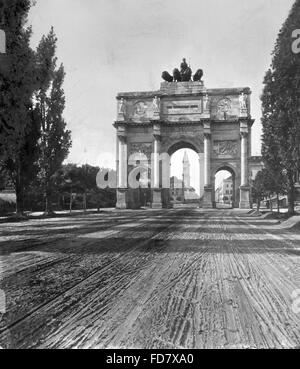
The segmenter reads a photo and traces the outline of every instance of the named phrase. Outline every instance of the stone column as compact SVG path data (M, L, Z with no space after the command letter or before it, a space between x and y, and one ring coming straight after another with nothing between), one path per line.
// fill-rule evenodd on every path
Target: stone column
M166 153L162 153L161 156L161 161L162 187L162 198L163 206L167 207L167 209L170 205L170 177L171 169L170 156Z
M128 169L128 165L127 140L125 135L119 133L118 136L118 145L119 163L118 168L119 166L118 177L117 202L117 208L120 209L126 209L127 207L128 184Z
M250 204L250 187L248 181L248 127L244 124L242 125L241 126L241 176L240 199L240 208L243 209L250 209L251 205Z
M210 187L211 185L211 175L210 171L211 149L211 134L206 133L204 136L204 186L206 187Z
M247 167L248 167L247 163L248 159L248 148L247 150L248 144L248 133L244 132L241 132L241 186L244 187L248 185L248 172Z
M127 142L125 137L119 137L119 183L118 187L122 189L123 188L127 188Z
M154 140L153 145L154 153L153 151L152 166L153 173L152 178L153 178L152 199L152 208L157 209L161 209L162 207L162 190L160 184L161 184L160 177L160 150L161 136L160 125L156 124L155 124L153 128L153 136Z
M160 136L154 135L154 144L153 163L153 186L155 189L160 188L160 163L159 159L160 151Z
M119 140L117 135L116 137L116 188L120 187L119 186Z
M204 189L203 208L213 208L212 194L213 190L211 182L211 131L210 122L206 122L205 124L204 122Z
M204 194L204 161L204 154L199 154L199 173L200 179L199 177L200 191L200 197L201 199Z

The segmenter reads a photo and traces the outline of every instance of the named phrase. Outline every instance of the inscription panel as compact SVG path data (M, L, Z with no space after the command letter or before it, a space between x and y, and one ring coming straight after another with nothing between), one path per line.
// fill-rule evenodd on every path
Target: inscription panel
M163 101L163 107L162 109L163 119L167 120L171 122L186 121L196 121L200 120L203 113L203 97L192 100L178 100L180 99L174 100L167 100Z
M164 114L169 115L176 115L201 114L202 112L202 101L197 100L193 100L191 101L179 101L165 102L164 107Z
M162 132L164 135L171 136L177 136L188 135L192 137L203 135L203 130L202 126L197 126L185 125L181 125L179 126L176 125L172 126L166 126L162 127Z

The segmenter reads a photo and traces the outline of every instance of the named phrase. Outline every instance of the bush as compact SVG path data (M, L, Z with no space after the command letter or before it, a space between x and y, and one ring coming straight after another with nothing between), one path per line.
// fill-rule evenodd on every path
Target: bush
M15 199L13 194L0 194L0 215L6 215L15 211L16 207Z

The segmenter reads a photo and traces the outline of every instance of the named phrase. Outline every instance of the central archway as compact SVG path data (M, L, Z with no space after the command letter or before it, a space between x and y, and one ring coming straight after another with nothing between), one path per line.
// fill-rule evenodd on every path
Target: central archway
M195 140L191 137L181 137L180 139L174 140L166 140L162 146L162 150L168 154L169 160L168 172L164 174L164 168L162 168L162 178L168 177L169 186L163 190L163 203L169 207L175 207L189 204L189 206L201 206L201 202L204 192L204 163L203 142L200 140Z

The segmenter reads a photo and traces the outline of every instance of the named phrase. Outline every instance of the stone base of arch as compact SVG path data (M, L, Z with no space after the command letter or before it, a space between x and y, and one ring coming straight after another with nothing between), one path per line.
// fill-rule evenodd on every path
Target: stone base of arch
M118 189L117 190L117 201L116 208L119 209L127 209L128 207L128 189L126 188L120 188Z
M214 207L213 204L213 188L211 187L205 187L204 189L203 204L203 208L206 209L212 209Z
M250 195L250 187L242 186L240 188L240 201L239 208L242 209L249 209L251 208Z
M152 209L161 209L163 208L162 197L162 190L160 189L153 189L152 192Z

